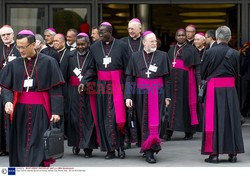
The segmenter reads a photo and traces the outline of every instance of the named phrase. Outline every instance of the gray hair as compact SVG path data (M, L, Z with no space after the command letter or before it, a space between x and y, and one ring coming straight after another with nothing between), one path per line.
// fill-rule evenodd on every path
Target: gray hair
M229 27L225 26L220 26L222 27L217 28L216 33L216 39L218 39L220 41L228 43L230 41L231 37L231 31Z
M43 37L39 34L35 34L35 39L41 41L41 43L44 43L44 41Z
M55 36L56 34L56 32L49 30L51 29L47 29L43 31L45 32L43 33L47 33L47 31L50 35Z

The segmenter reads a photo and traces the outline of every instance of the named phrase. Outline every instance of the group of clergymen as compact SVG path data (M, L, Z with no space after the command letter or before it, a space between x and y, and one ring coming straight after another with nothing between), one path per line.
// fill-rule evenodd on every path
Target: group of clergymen
M228 162L237 162L237 153L243 153L244 149L241 128L239 104L235 86L238 76L239 53L228 46L231 36L231 30L226 26L221 26L216 31L210 30L205 33L196 32L194 25L189 25L184 29L177 29L175 36L176 42L167 53L157 49L157 39L155 34L151 31L142 32L140 19L134 18L128 22L128 30L129 36L119 39L112 36L113 26L108 22L102 22L98 28L93 28L91 37L94 43L90 44L91 38L85 33L78 33L73 29L68 30L66 38L63 34L57 33L54 28L49 28L44 31L44 37L29 30L23 30L18 33L15 42L13 29L5 24L0 30L2 42L0 49L1 60L0 64L1 106L1 130L0 147L1 155L9 155L9 166L49 166L54 160L44 160L43 136L51 121L58 123L67 136L68 146L72 146L73 153L78 154L83 148L85 158L92 157L93 149L100 147L101 151L106 152L105 159L125 158L125 149L130 148L132 142L139 146L147 163L157 163L154 154L159 152L161 148L160 131L164 131L161 138L170 141L174 130L185 132L184 140L191 140L196 131L203 131L202 144L202 154L210 156L204 162L219 163L219 154L229 154ZM198 91L205 80L206 95L198 102ZM162 124L162 118L166 119Z

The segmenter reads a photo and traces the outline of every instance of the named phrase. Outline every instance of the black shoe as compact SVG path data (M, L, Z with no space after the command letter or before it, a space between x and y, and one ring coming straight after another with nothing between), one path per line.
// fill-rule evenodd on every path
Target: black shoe
M193 134L191 133L185 133L184 141L185 140L189 140L193 139Z
M106 157L105 155L105 159L111 159L115 158L115 151L110 151L112 152L107 152Z
M231 154L229 154L229 156L228 161L234 163L238 162L237 161L237 155Z
M124 147L122 148L127 149L131 148L131 143L124 143Z
M219 163L219 159L217 155L208 155L210 156L203 161L210 163L215 163L215 164Z
M92 151L94 150L90 149L84 149L85 154L84 155L85 158L91 158L92 156Z
M123 147L121 147L117 149L118 153L118 158L123 159L124 159L126 155L124 150Z
M146 152L146 162L151 163L149 164L153 164L156 163L156 159L154 157L154 151L150 150L149 150L147 151Z
M144 158L146 158L146 153L144 152L142 156Z
M72 148L72 151L74 155L78 155L80 151L80 148L75 146Z

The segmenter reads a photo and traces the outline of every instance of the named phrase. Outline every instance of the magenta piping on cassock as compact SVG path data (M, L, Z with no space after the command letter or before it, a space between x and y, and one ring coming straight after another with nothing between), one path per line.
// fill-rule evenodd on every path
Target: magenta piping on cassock
M113 100L114 104L116 120L116 125L117 123L118 128L122 133L124 130L126 119L126 115L124 99L122 89L121 80L123 71L121 70L113 70L111 71L99 71L97 72L98 76L98 80L108 81L112 81Z
M98 127L97 117L96 106L96 95L94 94L89 94L89 98L91 111L92 113L95 126L97 138L96 139L97 143L100 144L100 139ZM80 82L78 77L76 76L71 76L70 79L69 84L72 86L79 86Z
M230 87L235 87L235 79L232 77L222 77L218 78L211 78L207 83L206 97L205 106L205 143L204 152L209 153L213 153L213 144L214 126L214 109L215 103L214 105L215 99L215 88Z
M151 79L137 78L136 80L136 84L138 89L147 89L148 91L148 123L149 135L147 139L142 143L142 149L143 151L151 149L153 144L160 144L159 131L159 119L160 119L159 115L159 111L158 90L163 87L163 79L161 78Z
M174 67L174 68L179 69L180 69L184 70L188 72L188 100L190 112L191 118L191 125L197 125L199 124L198 120L197 105L197 84L195 78L195 69L190 67L186 67L184 64L184 61L179 59L176 59L175 61L176 63Z

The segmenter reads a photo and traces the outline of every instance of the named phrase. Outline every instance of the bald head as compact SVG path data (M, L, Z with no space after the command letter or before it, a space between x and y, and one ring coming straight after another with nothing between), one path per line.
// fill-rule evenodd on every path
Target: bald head
M59 33L60 34L56 34L54 37L53 43L53 47L57 50L61 50L61 49L65 48L65 39L64 35Z

